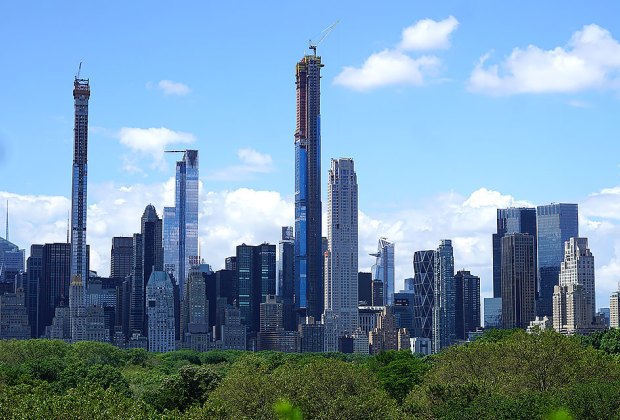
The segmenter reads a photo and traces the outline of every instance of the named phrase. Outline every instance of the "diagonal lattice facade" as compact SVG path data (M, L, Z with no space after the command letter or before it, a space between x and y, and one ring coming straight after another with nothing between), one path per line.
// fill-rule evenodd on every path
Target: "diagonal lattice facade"
M413 261L414 271L414 320L415 336L432 339L432 318L434 302L434 250L427 250L423 251L418 251L414 253Z

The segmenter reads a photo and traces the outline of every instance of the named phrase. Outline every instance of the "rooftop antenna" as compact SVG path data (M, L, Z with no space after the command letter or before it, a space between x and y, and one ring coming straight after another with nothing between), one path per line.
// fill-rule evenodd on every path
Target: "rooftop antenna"
M6 205L6 233L5 238L8 242L9 240L9 202L7 198Z
M316 56L317 48L321 43L334 28L338 25L339 21L340 20L337 20L327 28L322 31L319 40L313 43L312 39L309 42L309 49L313 50L314 56Z

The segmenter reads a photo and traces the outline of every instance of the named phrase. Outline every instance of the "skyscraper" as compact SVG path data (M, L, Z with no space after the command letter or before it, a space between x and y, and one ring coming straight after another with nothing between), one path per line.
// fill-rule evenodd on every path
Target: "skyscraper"
M131 274L131 268L133 248L133 237L112 237L111 258L111 272L110 277L115 278L121 278L123 279Z
M295 302L294 286L295 282L294 275L294 239L292 227L282 227L282 236L279 244L278 291L279 296L283 305L283 321L284 329L290 331L297 331L297 326L296 317L294 312Z
M325 255L325 308L323 317L325 326L326 351L336 351L338 347L338 338L346 333L351 334L356 331L359 322L358 315L358 186L353 160L348 158L332 159L328 179L328 249Z
M295 281L296 308L306 310L306 315L319 319L323 311L323 275L322 242L321 165L320 104L320 70L322 66L321 57L316 56L316 49L314 55L305 55L296 65L296 96L295 167Z
M88 277L88 269L86 235L87 209L87 158L88 136L88 103L90 95L89 79L80 79L79 74L75 77L73 90L74 104L74 147L72 181L71 235L71 277L80 276L80 287L85 287ZM79 294L85 299L85 293Z
M37 338L38 324L38 316L39 288L41 283L43 259L43 245L32 244L31 246L30 255L26 262L27 274L26 304L28 311L29 324L31 328L31 338Z
M149 203L146 207L141 219L141 234L134 234L133 243L134 255L132 259L132 264L130 316L130 330L146 334L145 302L145 289L152 272L155 271L163 271L162 225L162 221L157 214L155 207Z
M434 255L434 283L433 330L432 334L433 350L436 353L442 349L453 344L455 339L455 298L454 265L453 250L451 240L440 240L440 244Z
M538 316L552 316L552 305L554 288L559 282L560 266L564 258L564 243L572 237L578 237L578 204L560 204L537 206L537 252L538 298L536 311Z
M535 239L532 235L521 233L514 233L502 237L502 268L501 272L502 278L502 321L504 328L527 328L530 322L535 319L535 290L536 284L534 246Z
M432 338L433 328L434 288L434 250L415 251L413 257L414 279L413 285L414 295L414 323L415 329L414 333L416 337Z
M480 278L471 274L469 271L462 270L457 272L455 276L456 298L456 314L455 318L456 338L465 341L468 337L468 332L476 331L481 325L480 296Z
M620 328L620 285L619 290L612 293L610 297L610 328Z
M174 299L173 284L168 274L162 271L155 270L150 275L146 288L146 300L148 323L148 350L154 352L165 352L175 350L175 332Z
M493 297L497 298L501 298L501 238L507 234L516 233L526 233L536 237L536 208L508 208L506 209L497 209L497 233L493 234Z
M373 280L379 280L383 282L383 289L384 305L393 305L394 286L395 277L394 270L394 243L389 241L385 238L380 238L378 242L377 252L370 255L376 257L376 261L372 268Z
M41 337L45 332L45 327L51 325L55 314L55 308L62 306L68 307L69 301L69 290L71 266L71 244L67 243L53 243L44 245L42 250L41 275L39 282L38 318L37 337Z
M179 287L181 296L184 296L184 285L191 266L199 263L198 248L198 212L199 190L199 169L198 150L185 150L182 160L176 162L176 176L175 207L165 207L163 215L164 221L164 264L168 273L172 273Z
M590 251L587 238L570 238L565 244L565 253L564 260L561 264L559 278L559 285L554 287L553 304L553 323L555 331L571 334L578 332L585 332L592 326L596 314L595 297L595 280L594 257Z

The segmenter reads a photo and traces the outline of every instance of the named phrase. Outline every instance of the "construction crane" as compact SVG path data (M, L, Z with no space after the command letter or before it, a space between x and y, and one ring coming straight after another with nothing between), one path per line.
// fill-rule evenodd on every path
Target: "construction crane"
M188 150L165 150L167 151L163 151L166 153L184 153Z
M81 68L82 66L82 62L79 63L78 71L75 78L78 79L80 79Z
M313 50L314 56L316 56L317 48L321 43L334 28L338 25L339 21L340 20L337 20L331 25L327 28L322 31L321 34L322 34L318 41L314 42L314 44L312 40L309 41L309 49Z

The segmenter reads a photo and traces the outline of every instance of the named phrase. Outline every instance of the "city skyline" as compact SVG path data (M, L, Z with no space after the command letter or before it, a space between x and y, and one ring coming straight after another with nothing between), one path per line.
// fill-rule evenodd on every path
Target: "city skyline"
M492 155L481 160L475 151L496 146L489 142L471 141L468 155L486 176L441 178L429 183L421 180L427 172L423 163L395 171L396 175L411 177L418 183L402 183L389 179L399 187L410 185L404 192L386 184L372 182L379 170L375 156L368 154L369 136L358 145L352 142L357 133L351 118L339 111L345 99L367 105L369 100L390 98L403 105L402 96L420 95L423 102L434 92L452 89L454 84L429 81L425 86L390 85L359 93L347 90L344 84L334 83L347 67L358 68L370 54L386 49L393 53L401 31L429 17L453 28L446 39L454 45L444 52L448 69L444 76L451 78L449 54L458 49L476 19L455 7L454 10L419 11L406 17L407 22L392 20L392 28L377 28L374 42L362 42L354 57L337 58L349 43L351 26L361 23L353 17L343 22L318 49L326 62L323 95L325 122L323 129L323 163L332 157L353 156L360 179L360 269L369 270L378 237L384 236L396 244L396 291L402 287L402 279L413 275L411 260L414 251L433 248L441 238L453 238L456 269L464 268L481 277L482 296L489 296L491 248L495 209L513 205L546 204L554 201L580 204L580 234L589 238L593 253L597 255L598 302L604 302L615 288L620 269L615 250L619 231L617 209L619 193L616 164L609 161L618 147L604 137L618 130L606 113L617 107L617 99L600 88L594 95L578 87L573 93L527 94L497 98L461 92L461 100L499 104L506 113L503 122L515 111L515 120L526 123L527 133L539 140L557 124L559 115L584 120L583 125L601 123L589 145L606 153L562 155L567 166L578 158L600 160L588 181L557 183L558 176L540 177L535 185L526 173L517 182L491 180L495 168ZM232 149L219 145L231 137L206 138L204 128L192 128L191 119L200 119L198 112L190 118L157 122L156 115L148 123L137 113L122 122L112 114L111 102L118 92L108 86L116 76L95 59L86 58L82 75L92 80L93 90L91 117L97 121L90 134L93 146L89 168L89 242L92 252L91 267L106 275L111 237L138 232L139 215L146 204L153 203L161 215L164 206L174 204L172 161L160 158L167 143L203 150L202 166L209 168L201 179L200 216L200 240L206 261L218 269L234 247L244 242L256 245L264 242L277 243L280 227L292 225L292 117L276 125L272 120L258 126L277 139L271 147L260 137L229 142ZM72 136L69 127L42 114L37 103L33 112L43 117L36 133L29 126L18 134L10 121L3 120L0 196L11 201L11 240L26 250L33 243L64 242L67 211L70 205L66 165L70 145L59 139ZM592 23L611 31L612 41L620 36L616 25L605 17L600 9L569 20L551 36L537 39L537 30L529 37L512 35L490 61L497 64L516 47L524 49L529 43L548 51L558 45L572 51L575 47L566 41ZM151 95L162 111L188 106L183 101L200 101L202 93L196 78L174 77L174 68L165 68L169 78L138 84L135 78L124 90L132 96ZM421 113L409 125L420 125L427 135L415 131L388 132L391 147L376 157L392 157L395 168L402 162L398 152L404 138L412 141L410 157L415 158L427 147L445 137L449 139L442 153L459 155L456 131L449 135L443 130L434 131L420 120L429 114ZM291 117L293 68L300 46L277 62L277 73L281 79L274 91L275 102ZM50 103L56 89L65 89L73 67L60 83L54 81L43 87L45 102L65 118L70 118L66 92ZM24 162L15 155L22 152L21 143L35 150L34 165L50 171L15 172ZM539 147L542 155L578 138L561 131ZM514 106L532 107L530 112L550 106L551 121L546 125L534 117L516 112ZM17 107L2 110L20 120L20 100L8 87L5 105L14 101ZM379 137L390 121L383 112L369 131ZM331 21L315 23L298 30L316 34ZM487 51L483 49L470 55L468 65L473 73L473 62ZM567 105L567 101L589 101L590 109ZM67 60L50 69L53 74L74 63ZM184 85L192 91L184 96L166 96L165 91L182 93ZM164 139L148 150L140 141ZM35 135L50 140L43 144L27 140ZM562 167L558 162L548 162L549 173ZM465 127L463 120L450 113L457 127ZM145 162L128 162L123 158L137 157ZM523 146L537 144L531 139L523 139ZM295 42L302 47L310 34ZM141 171L124 173L119 166ZM8 79L19 80L6 68ZM240 162L228 159L237 152ZM507 143L515 137L498 137ZM224 175L241 178L224 181ZM240 122L252 124L254 116ZM227 70L234 61L220 65ZM419 111L418 105L411 105L411 112ZM392 117L403 119L402 111ZM57 149L48 153L49 143ZM44 165L37 159L50 158ZM362 122L363 112L354 119ZM528 169L534 173L535 160ZM463 132L470 140L472 132ZM405 132L403 140L394 140Z

